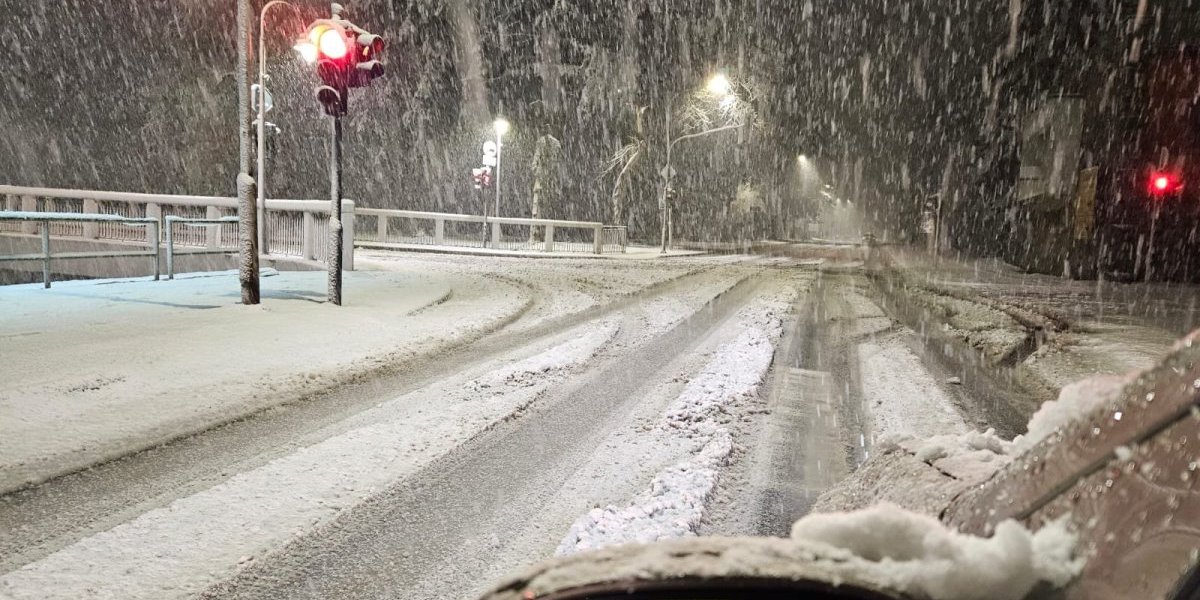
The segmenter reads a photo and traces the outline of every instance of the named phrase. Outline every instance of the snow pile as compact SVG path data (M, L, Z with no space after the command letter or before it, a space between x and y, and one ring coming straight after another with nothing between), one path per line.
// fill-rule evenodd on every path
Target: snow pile
M846 552L842 557L851 570L861 570L865 576L884 581L899 592L933 600L1017 600L1024 597L1041 581L1061 588L1082 570L1084 559L1072 556L1077 538L1066 528L1067 518L1050 523L1034 534L1012 519L999 523L992 538L979 538L950 530L935 518L907 511L891 504L882 504L856 512L811 515L797 521L792 527L792 538L798 542L824 544Z
M954 399L943 390L939 382L924 366L921 358L905 343L911 332L876 336L859 344L857 350L863 401L870 415L870 430L873 443L878 444L889 437L908 436L923 438L940 435L967 432L969 428L955 407Z
M472 393L494 388L495 394L502 394L506 386L531 386L544 382L545 376L561 372L580 364L580 356L591 357L602 346L616 334L619 326L615 319L600 322L580 336L572 339L556 347L553 351L541 353L514 363L501 370L495 370L464 385L463 390L470 398Z
M1061 389L1057 400L1046 402L1030 419L1026 434L1008 442L996 435L993 428L984 432L972 431L960 434L937 435L922 439L906 433L886 435L877 442L878 450L885 452L899 447L913 454L919 460L925 462L958 479L977 481L985 480L1001 467L1070 423L1086 417L1097 410L1118 400L1125 386L1136 377L1136 372L1122 376L1099 375L1070 384Z
M1029 449L1061 428L1092 413L1101 407L1112 403L1119 399L1124 387L1136 378L1137 372L1124 375L1099 375L1064 386L1060 391L1057 400L1045 402L1029 421L1026 434L1013 440L1015 450L1019 453Z
M662 471L654 477L648 490L638 495L629 506L596 508L574 522L557 550L558 555L628 543L645 543L695 534L703 514L705 502L716 485L719 469L725 462L733 447L732 436L723 425L728 405L755 395L774 355L774 345L782 334L782 315L789 307L796 291L791 291L759 299L736 314L735 321L740 331L733 340L718 347L701 373L689 382L651 434L664 437L677 436L701 442L695 454Z
M725 411L725 406L733 400L754 396L774 354L774 340L778 339L778 333L755 327L742 332L732 343L722 346L703 372L690 382L666 415L659 427L673 429L691 437L711 435L720 429L718 417Z
M611 506L593 509L573 524L556 551L558 555L628 543L648 543L663 539L683 537L693 534L702 516L707 497L716 484L719 469L724 463L732 448L732 439L727 431L721 430L714 435L697 456L679 463L661 472L653 479L650 489L639 496L631 505L621 508Z

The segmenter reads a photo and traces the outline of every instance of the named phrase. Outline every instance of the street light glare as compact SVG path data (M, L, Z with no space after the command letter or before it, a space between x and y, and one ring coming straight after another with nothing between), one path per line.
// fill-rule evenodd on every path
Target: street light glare
M706 85L706 89L711 93L715 95L722 96L728 95L731 90L731 84L727 77L723 74L719 73L711 77Z
M348 49L345 37L343 36L341 32L333 29L327 29L320 34L317 44L321 54L333 59L340 59L347 55Z
M502 118L498 118L494 121L493 126L495 131L498 136L502 136L506 134L510 129L510 123L506 120Z
M311 42L303 41L296 44L293 48L299 53L303 60L310 64L314 63L318 57L318 51L316 45Z

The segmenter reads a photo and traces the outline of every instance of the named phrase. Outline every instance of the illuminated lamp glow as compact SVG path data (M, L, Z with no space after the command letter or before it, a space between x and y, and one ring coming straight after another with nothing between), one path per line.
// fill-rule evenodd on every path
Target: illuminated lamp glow
M340 59L345 57L348 51L348 47L344 36L338 31L331 29L327 29L319 34L317 45L322 55L328 58L335 59Z

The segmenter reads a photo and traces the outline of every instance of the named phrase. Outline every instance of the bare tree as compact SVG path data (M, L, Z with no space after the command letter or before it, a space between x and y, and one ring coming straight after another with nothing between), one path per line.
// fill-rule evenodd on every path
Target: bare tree
M455 66L461 82L461 117L467 126L477 125L488 122L487 91L482 58L479 27L470 0L451 0L448 4L455 40Z
M536 141L533 163L534 182L531 197L531 217L535 219L540 218L545 182L552 173L556 174L561 148L561 142L552 135L544 134ZM530 242L538 241L538 227L530 227Z
M623 225L626 221L625 212L629 187L628 183L631 171L641 158L645 155L646 147L646 138L643 117L647 107L638 107L635 112L636 126L634 139L617 150L609 160L602 175L607 175L615 171L617 175L611 196L612 217L614 225Z

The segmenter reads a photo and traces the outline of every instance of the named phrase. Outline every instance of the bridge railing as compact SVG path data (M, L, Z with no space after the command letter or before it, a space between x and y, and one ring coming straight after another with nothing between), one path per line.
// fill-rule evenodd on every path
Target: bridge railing
M159 236L164 235L163 219L167 216L186 218L218 219L237 215L237 198L226 197L135 193L0 185L0 211L79 213L119 215L130 218L152 218L160 221ZM260 249L261 253L325 262L328 255L328 201L267 199L265 203L262 243ZM68 238L124 243L148 241L153 232L116 222L60 222L51 224L51 235ZM176 245L204 247L211 249L236 249L238 244L237 227L230 225L211 225L175 240ZM343 200L343 266L353 270L353 245L355 226L355 203L350 200ZM37 223L0 222L0 233L38 234Z
M356 208L356 217L358 221L355 237L356 242L404 245L436 245L526 251L600 253L607 251L623 251L618 247L605 244L605 226L598 222L502 217L417 211Z
M17 261L42 261L44 288L50 288L52 280L51 261L76 259L112 258L150 256L153 262L153 278L158 281L160 270L158 220L151 218L133 218L103 214L86 214L62 212L31 212L0 210L0 224L6 225L16 223L23 226L30 225L41 234L41 254L29 254L0 255L0 262ZM144 237L148 246L145 250L129 251L93 251L52 253L51 244L51 235L56 225L89 224L118 224L124 227L146 229L149 233Z

